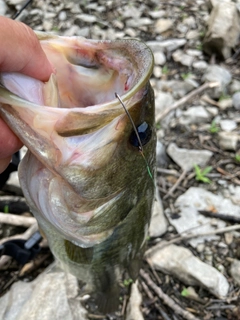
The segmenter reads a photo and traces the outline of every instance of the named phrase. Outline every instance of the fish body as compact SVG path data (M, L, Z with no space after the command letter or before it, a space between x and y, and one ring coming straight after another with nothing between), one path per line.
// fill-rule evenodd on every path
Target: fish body
M137 40L97 41L76 37L61 37L43 33L37 33L43 49L56 70L47 83L16 73L1 73L0 78L0 114L29 150L20 165L19 176L22 189L31 209L47 239L53 253L66 269L88 285L86 289L93 291L97 299L100 310L105 312L118 308L119 283L125 270L133 280L137 278L148 230L154 193L154 184L151 175L154 175L156 138L154 130L154 96L149 81L153 66L153 58L150 49L143 43ZM142 139L144 158L141 154L131 121L116 97L116 93L121 97Z

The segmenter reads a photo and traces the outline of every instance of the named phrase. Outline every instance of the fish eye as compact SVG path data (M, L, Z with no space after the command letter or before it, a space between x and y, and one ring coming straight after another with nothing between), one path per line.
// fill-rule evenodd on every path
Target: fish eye
M146 145L150 140L152 135L152 130L150 126L145 122L142 123L142 124L137 127L136 127L140 140L142 144L142 146ZM129 141L134 147L140 147L138 139L136 134L135 131L133 131L130 136Z

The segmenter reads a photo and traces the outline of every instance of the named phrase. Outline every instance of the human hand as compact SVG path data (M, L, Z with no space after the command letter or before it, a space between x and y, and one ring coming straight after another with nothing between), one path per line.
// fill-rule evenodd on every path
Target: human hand
M40 45L39 41L33 31L29 27L22 23L17 21L14 21L5 17L0 17L0 72L17 72L22 73L42 81L47 81L53 71L53 69ZM18 138L11 130L4 121L0 117L0 173L6 169L11 159L12 154L21 148L22 144Z

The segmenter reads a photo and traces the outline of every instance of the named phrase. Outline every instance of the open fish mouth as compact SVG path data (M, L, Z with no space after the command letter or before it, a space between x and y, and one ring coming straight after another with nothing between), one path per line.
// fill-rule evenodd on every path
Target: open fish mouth
M95 286L99 292L110 285L116 288L114 277L111 272L111 266L127 269L134 279L138 271L138 264L146 237L150 218L154 189L154 184L148 172L154 174L156 137L154 130L154 97L149 81L153 66L153 57L149 48L143 43L137 40L97 41L76 37L60 37L37 32L42 47L50 61L56 70L47 83L16 73L0 73L0 114L29 150L20 165L19 175L22 188L30 207L46 237L53 252L78 278L85 278L86 265L90 266L88 277L98 282ZM144 157L142 157L132 124L121 103L116 97L116 93L120 96L138 131L144 148ZM108 268L111 280L104 281L104 271ZM103 279L99 280L100 274Z

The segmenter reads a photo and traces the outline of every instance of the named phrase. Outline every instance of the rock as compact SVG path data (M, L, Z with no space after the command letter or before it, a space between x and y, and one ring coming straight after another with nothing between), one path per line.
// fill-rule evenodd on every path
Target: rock
M7 6L4 0L0 0L0 16L5 16L7 11Z
M196 88L196 83L192 82L191 79L188 79L184 81L177 80L163 81L163 80L158 82L157 85L157 89L164 92L168 92L171 93L174 99L179 99L183 97L189 92Z
M155 52L167 50L168 51L174 51L179 48L185 45L186 43L186 39L167 39L169 40L159 41L148 41L147 44L151 49L154 53Z
M240 91L240 81L239 81L235 79L233 79L229 87L229 90L230 94L233 94L239 91Z
M208 65L209 64L205 61L195 61L194 63L193 61L193 65L192 63L193 68L200 70L204 70L207 69Z
M235 151L237 150L237 146L239 138L239 136L237 133L229 132L220 132L218 133L219 143L220 147L222 150Z
M186 54L187 54L194 57L198 57L202 56L202 51L193 49L188 49L186 50Z
M194 59L195 58L186 54L181 50L179 50L175 51L172 55L172 56L175 62L178 62L185 66L190 67L192 64Z
M158 140L157 139L156 154L157 166L164 168L166 168L170 160L166 153L166 149L164 145Z
M167 13L163 10L159 10L157 11L149 11L148 14L152 17L150 18L157 19L162 17Z
M225 110L232 107L233 106L233 102L232 98L228 98L224 99L221 99L218 103L218 105L221 110Z
M210 151L206 150L192 150L180 148L179 149L175 143L170 143L167 149L167 151L168 155L172 158L174 162L178 164L181 168L183 170L189 171L193 169L194 164L198 165L202 167L206 166L207 163L212 156L214 154Z
M134 19L130 19L126 20L126 26L132 28L136 28L144 26L148 26L152 24L152 20L146 17L144 18L137 18L135 17Z
M219 123L222 130L225 131L229 132L232 131L237 128L237 125L235 121L228 119L223 119L225 120L221 120L220 123Z
M203 82L206 81L212 82L211 81L215 82L219 82L219 87L214 88L210 93L211 97L215 98L219 98L226 90L226 86L231 82L232 78L232 76L230 72L226 69L217 65L210 65L206 70L202 78Z
M238 285L240 286L240 260L237 260L235 258L231 264L230 269L230 273L233 278L233 279L237 284Z
M240 92L237 92L233 94L232 99L233 105L236 110L240 110Z
M67 15L66 11L61 11L58 16L58 19L61 21L65 21L67 19Z
M167 230L168 225L167 220L164 215L164 213L162 203L160 199L159 198L160 201L155 200L154 203L152 215L149 229L149 233L150 237L159 237L164 234Z
M97 20L96 16L87 14L78 14L77 16L76 14L75 20L74 22L81 27L83 22L87 23L91 23L89 24L96 22Z
M166 62L166 57L163 52L159 51L160 52L155 52L154 55L154 61L156 65L160 65L161 66L165 64Z
M162 68L159 66L154 66L153 73L154 77L156 78L160 78L162 75Z
M60 320L64 319L71 320L87 320L87 311L82 307L80 302L77 298L78 294L78 280L73 276L62 271L57 271L49 273L44 273L39 276L33 281L28 283L21 281L14 283L9 291L5 295L0 298L0 319L9 320Z
M183 124L184 125L195 124L208 122L211 118L210 114L209 114L203 106L196 106L188 108L186 111L183 111L181 116L179 119L179 123Z
M195 30L191 30L187 32L186 37L187 40L198 39L199 37L199 31Z
M152 247L153 253L148 256L148 259L153 267L154 268L160 271L175 277L184 283L191 286L196 285L203 287L217 297L222 298L226 297L229 289L229 285L226 278L218 271L214 268L203 262L192 254L191 250L178 246L174 245L170 245L155 251Z
M175 101L170 93L166 93L164 92L158 91L156 96L155 101L156 115L163 112L164 111Z
M157 20L157 21L155 25L155 32L159 34L160 34L172 28L173 24L173 20L169 19L161 19Z
M240 21L236 5L235 3L223 1L224 2L220 2L214 6L209 19L208 24L208 29L205 37L203 43L203 47L204 51L210 55L216 54L222 58L226 59L230 57L232 48L234 48L238 41L240 33Z
M200 214L197 210L202 210L229 214L236 217L240 217L240 207L236 205L229 199L221 195L215 194L201 188L195 187L191 187L183 194L176 200L174 205L176 209L179 217L174 219L171 214L170 210L165 210L165 214L166 214L169 221L176 229L179 234L183 233L190 229L192 234L195 234L209 232L216 230L216 228L222 228L227 224L223 221L214 218L214 227L211 223L213 220ZM194 238L188 241L193 247L197 247L198 244L215 239L219 239L219 236L215 235Z
M133 283L131 287L131 292L127 308L126 316L126 320L144 320L144 318L141 311L142 296L138 288L137 282L135 283Z

